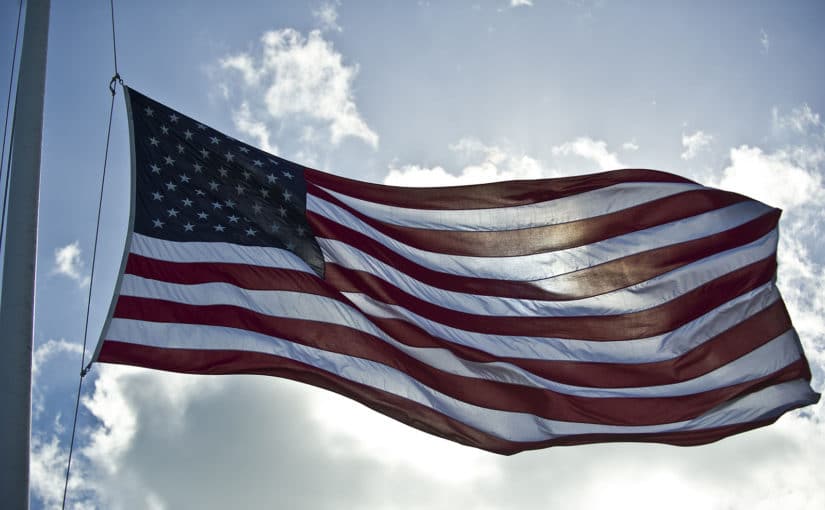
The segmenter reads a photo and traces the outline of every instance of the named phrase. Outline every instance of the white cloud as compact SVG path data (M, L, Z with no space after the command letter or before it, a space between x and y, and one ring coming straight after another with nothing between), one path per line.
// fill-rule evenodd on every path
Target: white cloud
M552 148L552 153L557 156L564 156L573 155L581 157L596 163L600 170L610 170L624 167L625 165L619 161L618 156L607 149L607 143L604 141L598 141L588 137L579 137L579 138Z
M631 140L622 144L622 149L629 152L633 152L638 151L640 147L636 142L635 140Z
M450 173L441 166L429 168L416 165L391 166L388 174L384 180L386 184L402 186L444 186L470 184L517 179L534 179L548 176L547 172L537 160L517 151L497 146L488 146L473 138L464 138L448 147L463 159L473 162L466 166L457 174Z
M770 42L769 37L767 33L764 29L760 29L760 43L763 49L763 52L766 53L769 51L770 47Z
M83 287L89 284L90 277L84 273L85 264L81 256L82 251L79 247L79 241L74 242L55 250L53 273L65 276L76 281L79 286Z
M322 31L329 31L340 32L343 30L338 23L338 13L337 9L340 5L340 0L323 2L320 6L312 11L312 14L318 23L319 27Z
M713 139L712 135L707 134L700 130L690 135L682 134L682 143L684 151L681 155L681 159L688 160L692 159L709 146Z
M512 7L529 6L533 6L533 1L531 0L510 0L510 6Z
M251 136L256 146L269 153L276 154L279 152L277 147L271 144L271 136L269 128L264 122L255 119L250 109L248 102L244 101L233 113L233 121L237 129L242 133Z
M730 165L724 169L719 187L735 191L780 208L791 208L810 202L820 191L821 182L818 176L800 165L800 161L812 158L817 158L815 154L782 150L766 154L761 148L744 145L730 150Z
M222 69L239 73L242 79L244 100L236 113L236 128L245 130L239 123L239 119L253 126L257 137L261 136L260 125L289 119L322 125L328 128L331 143L337 145L346 137L357 138L374 147L378 145L379 137L367 124L361 116L355 102L353 84L358 71L357 65L345 65L341 54L336 51L332 43L324 39L321 31L315 30L305 36L291 28L266 32L261 39L261 50L258 57L246 52L224 58L219 62ZM246 112L259 112L255 118L250 113L244 116L243 106L246 102Z
M793 108L789 114L785 115L781 115L775 106L772 110L772 115L773 125L775 130L788 130L795 134L822 134L824 126L819 114L813 111L809 105L806 103L801 106Z

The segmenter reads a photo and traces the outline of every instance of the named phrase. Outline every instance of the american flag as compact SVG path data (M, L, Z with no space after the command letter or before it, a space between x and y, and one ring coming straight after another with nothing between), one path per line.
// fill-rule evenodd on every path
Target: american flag
M414 427L457 442L504 454L549 446L611 441L645 441L683 445L702 444L773 422L786 411L816 402L820 396L810 389L810 370L775 283L778 210L737 194L709 188L667 172L628 169L575 177L442 188L400 188L355 181L310 169L256 149L127 88L133 155L133 215L122 272L95 360L197 374L253 373L285 377L335 391Z

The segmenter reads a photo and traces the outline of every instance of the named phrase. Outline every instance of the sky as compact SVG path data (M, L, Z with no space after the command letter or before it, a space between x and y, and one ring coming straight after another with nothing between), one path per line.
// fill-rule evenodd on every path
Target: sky
M624 167L656 168L748 195L783 209L778 282L812 366L814 390L825 387L825 249L821 241L825 228L825 65L825 5L821 2L671 2L598 0L378 1L376 0L115 2L118 69L126 84L221 131L301 164L365 181L424 186L573 175ZM488 509L602 508L825 509L825 407L822 403L789 413L771 426L700 447L629 444L560 447L503 457L447 442L404 426L341 397L294 382L257 376L191 376L97 363L84 381L68 507L124 509L233 508ZM110 96L107 87L114 70L108 1L52 2L41 173L33 376L31 508L59 508L82 348L87 295L92 288L87 352L93 351L113 294L128 223L128 131L122 93L117 93L94 277L92 259ZM8 84L18 2L0 1L0 83Z

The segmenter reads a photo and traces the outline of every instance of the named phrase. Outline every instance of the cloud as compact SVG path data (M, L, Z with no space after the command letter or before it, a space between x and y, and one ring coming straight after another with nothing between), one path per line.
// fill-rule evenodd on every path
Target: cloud
M333 1L323 2L320 6L312 11L312 14L318 23L320 30L325 31L341 32L342 28L337 24L338 16L337 8L341 5L339 0Z
M764 29L760 29L760 43L762 47L764 53L768 52L770 48L770 42L769 37L767 33Z
M743 145L730 150L730 165L723 170L723 177L719 183L719 187L735 191L780 208L790 208L809 203L819 192L821 184L819 177L804 167L803 163L809 164L822 156L815 152L786 150L780 150L766 154L761 148Z
M600 170L610 170L624 167L625 165L619 161L618 157L615 153L609 152L605 141L598 141L588 137L579 137L579 138L552 148L552 153L557 156L561 155L564 156L573 155L581 157L596 163Z
M90 283L90 277L84 273L85 264L82 259L78 240L55 250L53 273L65 276L77 282L79 286L84 287Z
M636 142L635 140L631 140L622 144L622 149L629 152L633 152L638 151L640 147Z
M709 146L713 139L711 135L707 134L700 130L690 135L682 134L682 145L685 150L681 155L681 159L688 160L692 159Z
M237 129L258 139L270 132L261 129L288 119L301 123L317 124L328 129L330 142L336 145L346 138L357 138L375 148L380 138L367 124L358 111L352 86L358 71L357 65L346 65L341 54L336 51L332 43L324 39L321 30L311 31L307 37L291 28L266 32L261 39L261 48L257 55L241 53L223 58L219 64L221 69L240 76L243 99L235 112L234 118Z
M474 138L464 138L448 147L462 159L471 162L454 175L440 166L430 168L412 164L399 166L391 165L389 172L384 181L387 184L402 186L448 186L517 179L534 179L548 176L547 172L537 160L522 153L498 146L489 146Z
M510 6L513 7L518 7L525 6L529 7L533 6L533 1L531 0L510 0Z
M233 122L237 129L242 133L251 136L254 141L256 146L269 153L276 154L279 152L277 146L271 145L271 136L269 128L264 122L255 119L250 109L248 102L244 101L233 113Z
M819 135L824 134L823 131L824 126L819 114L813 111L809 105L806 103L801 106L793 108L789 114L785 115L781 115L775 106L772 110L772 116L773 126L776 131L789 131L793 134L801 135L810 134Z

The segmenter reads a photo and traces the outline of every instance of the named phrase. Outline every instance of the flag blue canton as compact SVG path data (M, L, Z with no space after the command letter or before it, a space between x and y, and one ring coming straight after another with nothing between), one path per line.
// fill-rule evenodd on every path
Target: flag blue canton
M157 238L173 241L223 242L284 248L298 255L319 275L323 275L323 258L306 218L306 184L303 167L250 146L166 107L130 89L131 110L136 168L136 193L134 231Z

